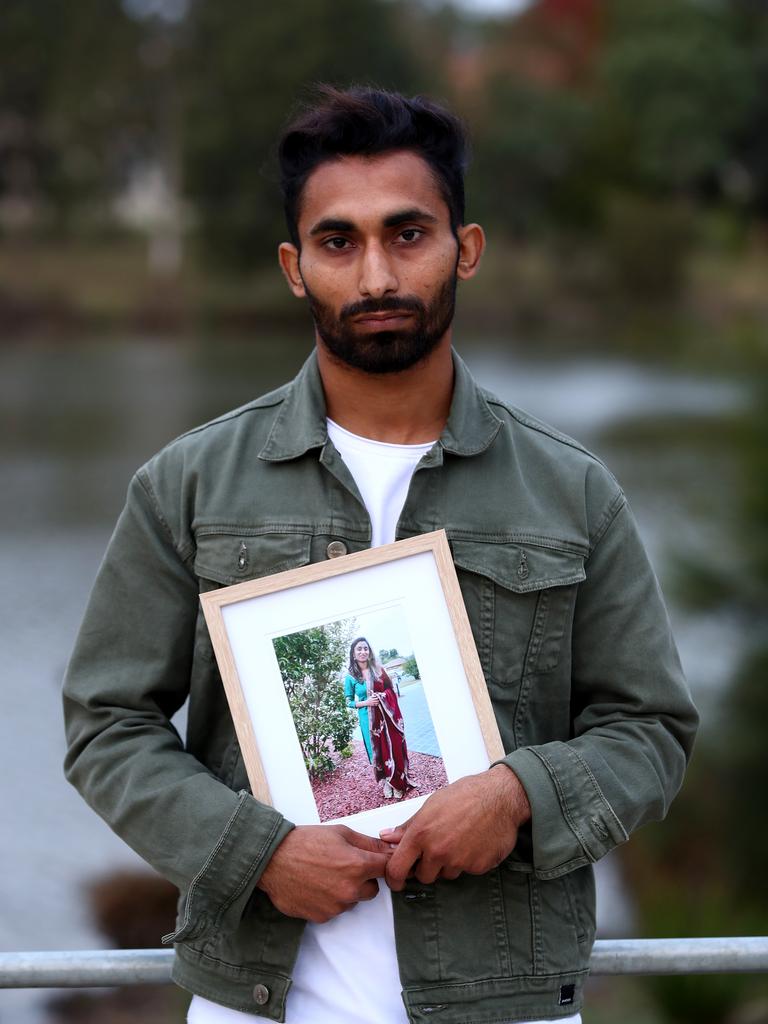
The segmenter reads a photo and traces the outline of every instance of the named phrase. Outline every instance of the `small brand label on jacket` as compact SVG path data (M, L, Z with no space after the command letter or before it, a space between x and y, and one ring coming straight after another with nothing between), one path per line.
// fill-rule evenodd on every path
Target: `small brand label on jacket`
M567 984L560 987L559 1005L569 1005L574 1002L575 988L575 984Z

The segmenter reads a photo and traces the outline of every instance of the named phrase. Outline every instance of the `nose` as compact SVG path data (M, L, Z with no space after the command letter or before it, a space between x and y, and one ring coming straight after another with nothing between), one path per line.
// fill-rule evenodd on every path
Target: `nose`
M360 271L359 290L362 295L377 299L390 292L396 292L399 286L399 282L391 262L385 250L380 244L373 243L366 246L363 255Z

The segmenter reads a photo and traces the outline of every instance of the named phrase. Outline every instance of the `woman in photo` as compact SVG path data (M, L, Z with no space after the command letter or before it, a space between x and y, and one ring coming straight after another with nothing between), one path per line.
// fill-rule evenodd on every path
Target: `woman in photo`
M358 637L351 644L348 670L344 685L347 704L357 710L360 727L369 761L372 765L376 782L383 781L384 798L401 800L407 788L414 785L409 776L409 762L402 715L391 680L375 656L366 638Z

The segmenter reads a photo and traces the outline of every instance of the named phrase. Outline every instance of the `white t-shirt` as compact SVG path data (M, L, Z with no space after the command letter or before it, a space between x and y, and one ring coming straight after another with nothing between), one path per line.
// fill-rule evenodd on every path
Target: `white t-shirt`
M402 999L396 952L391 895L382 881L377 898L363 902L324 925L306 924L286 1005L286 1024L409 1024ZM394 445L363 438L328 420L328 435L354 478L372 523L372 548L394 541L397 526L415 467L435 442L413 445ZM252 1024L253 1016L214 1003L194 995L189 1011L187 1024ZM528 1024L582 1024L579 1014L554 1022L532 1022Z

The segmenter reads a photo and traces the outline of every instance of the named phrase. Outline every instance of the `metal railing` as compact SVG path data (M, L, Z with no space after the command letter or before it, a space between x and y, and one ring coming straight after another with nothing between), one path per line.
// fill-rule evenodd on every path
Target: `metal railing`
M590 963L591 975L646 975L736 973L768 973L768 936L700 938L596 940ZM168 983L170 979L173 950L151 950L40 951L0 953L0 988L51 988L112 986Z

